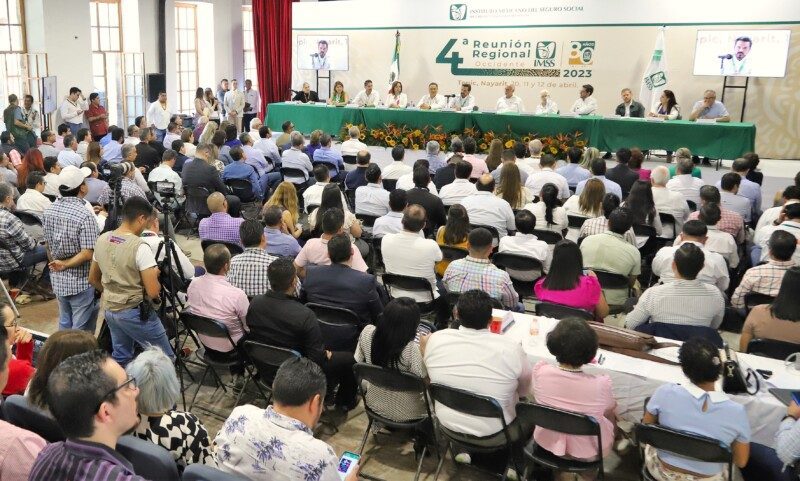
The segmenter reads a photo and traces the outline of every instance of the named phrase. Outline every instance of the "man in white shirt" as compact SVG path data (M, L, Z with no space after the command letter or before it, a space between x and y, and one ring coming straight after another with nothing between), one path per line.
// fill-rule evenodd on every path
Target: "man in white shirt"
M721 211L719 206L715 203L705 203L699 210L698 220L706 224L708 231L705 246L710 251L715 252L723 256L729 268L734 269L738 266L739 262L738 247L732 235L726 232L721 231L717 226L721 218Z
M244 102L242 120L242 125L243 131L247 131L251 129L251 121L256 118L260 110L260 96L258 91L252 88L252 79L246 79L245 81Z
M353 100L352 102L359 107L374 107L380 105L380 97L377 91L373 90L373 82L367 79L364 83L364 90L360 91Z
M327 53L329 46L327 41L323 39L318 42L318 52L314 54L311 54L312 60L312 68L316 70L327 70L331 69L329 59Z
M661 284L676 280L672 268L675 251L683 244L689 242L695 244L701 248L705 257L703 268L697 276L697 280L718 287L723 294L729 285L729 276L727 264L721 255L711 251L705 246L708 231L706 225L698 220L689 220L683 224L683 229L674 246L663 247L657 253L652 262L652 273L660 278Z
M270 161L275 166L280 165L281 159L278 147L272 138L272 131L268 126L262 125L258 130L258 140L254 143L253 147L263 153L266 159Z
M231 79L231 90L225 93L224 100L225 109L227 113L229 122L233 123L237 128L237 132L242 132L242 117L245 104L245 97L242 91L238 89L238 79Z
M530 157L523 156L516 159L516 163L519 168L529 174L530 174L541 169L540 161L543 144L539 139L531 139L528 144L528 152Z
M77 138L76 139L78 143L76 151L78 155L80 155L84 163L86 160L89 143L91 143L92 139L90 130L86 128L81 128L78 132Z
M150 122L151 127L155 129L156 140L162 142L166 134L172 112L167 103L167 96L165 92L159 92L158 98L155 102L151 103L146 114L146 117Z
M51 200L46 197L42 194L45 188L44 176L41 172L33 171L27 175L26 185L27 189L16 201L16 210L33 213L41 216L46 208L52 204Z
M310 206L313 205L319 206L321 204L321 200L324 188L330 184L330 177L328 168L324 165L318 164L313 169L314 179L316 183L308 187L303 193L304 206L307 212L311 212ZM349 212L349 207L347 201L343 193L342 192L341 197L344 212Z
M521 209L515 215L515 222L517 231L514 236L506 236L501 239L498 248L498 252L519 255L536 259L542 263L544 272L548 272L552 258L549 247L547 243L538 239L533 233L536 226L537 219L533 213L526 209ZM532 281L537 279L542 273L516 271L512 269L506 269L512 279L527 281Z
M404 175L412 172L413 170L411 166L405 164L403 161L405 153L405 148L399 144L393 147L391 153L393 160L394 161L383 168L381 177L385 180L395 180Z
M658 166L651 171L651 188L656 209L660 213L665 213L673 216L675 220L674 229L675 236L682 230L683 222L688 218L690 211L688 204L682 194L671 190L666 187L669 180L669 172L666 166ZM665 232L669 232L669 227L667 224Z
M181 139L180 133L180 129L175 122L169 122L167 128L167 132L164 137L162 144L165 149L171 149L173 141Z
M159 182L170 182L174 184L174 188L177 195L173 198L177 204L172 207L177 207L184 203L185 199L183 190L182 179L180 175L174 171L174 168L177 157L177 153L170 149L164 152L161 163L149 173L148 182L152 183ZM160 195L154 190L154 194L157 199L162 200Z
M527 181L529 175L539 170L537 162L537 169L533 169L528 165L520 163L524 157L525 145L520 142L515 142L514 150L508 149L503 150L501 154L501 164L490 173L494 179L496 184L500 185L501 176L503 169L506 164L514 163L518 167L520 178L520 183L524 186Z
M700 188L705 185L702 180L692 176L692 172L694 168L694 163L690 158L685 158L678 161L676 168L676 175L666 183L666 188L674 192L682 194L685 200L694 202L696 204L700 204Z
M367 181L367 185L358 187L355 192L355 214L364 214L374 216L382 216L388 213L390 209L390 193L383 188L380 166L373 163L368 166L365 173L365 177Z
M453 110L456 111L468 112L473 111L475 105L475 101L474 97L471 93L471 84L465 83L461 85L460 95L453 98L450 105Z
M569 198L571 194L568 183L565 177L554 171L556 160L553 156L546 154L541 157L540 162L541 170L528 176L525 186L530 190L532 195L538 195L545 184L552 183L559 189L559 199L565 199Z
M372 235L376 238L380 238L390 234L401 233L403 230L402 220L403 216L403 212L407 206L407 195L405 190L401 189L396 189L389 194L389 201L390 211L384 215L375 220L372 229ZM419 236L424 237L423 231L419 231Z
M622 199L622 190L619 184L609 179L607 179L605 175L606 171L606 162L602 159L594 159L590 165L590 169L592 174L592 178L600 179L603 182L606 192L616 195L621 202ZM589 179L579 182L576 187L575 195L580 195Z
M757 259L765 263L769 258L769 248L768 244L771 234L777 230L783 230L792 234L798 239L798 247L795 251L792 258L797 265L800 265L800 203L794 203L785 205L782 212L777 221L779 225L767 225L756 232L753 241L755 245L750 257L755 261Z
M55 157L45 157L43 163L44 168L46 172L44 179L45 187L42 193L47 196L60 196L59 191L60 181L58 175L62 170Z
M459 204L466 197L476 194L477 190L474 184L469 180L472 169L472 165L465 161L457 161L455 165L455 180L451 183L443 186L439 194L444 205L450 205Z
M412 172L402 175L397 181L395 189L408 190L415 188L412 170ZM414 162L413 169L415 169L420 166L430 170L430 164L428 159L418 159ZM427 186L428 191L432 194L438 196L439 193L434 183L430 181Z
M62 103L60 107L61 116L63 120L69 128L73 136L76 136L79 129L83 127L84 119L84 114L88 107L86 100L79 88L75 87L71 87L68 95Z
M285 176L284 180L289 181L295 184L306 184L309 179L309 173L313 171L313 167L306 153L302 151L305 141L302 133L295 131L290 134L291 144L291 148L283 151L281 163L283 167L289 167L303 171L304 177Z
M741 215L746 224L750 222L752 218L752 205L749 199L738 194L742 178L737 173L729 172L722 176L720 183L720 187L721 203L724 207Z
M446 101L444 96L438 93L438 84L434 82L429 84L429 93L421 98L417 105L418 108L422 110L442 110L446 105Z
M470 196L466 197L461 201L461 205L467 210L470 222L473 225L489 226L496 229L501 239L507 235L509 231L515 231L514 215L512 209L507 201L494 195L495 182L490 174L485 174L480 178L476 184L477 193Z
M499 98L496 104L496 111L498 114L505 113L524 113L524 105L522 99L514 94L515 90L515 86L511 84L507 84L505 87L505 95Z
M134 124L127 127L127 135L124 140L124 144L129 144L134 146L138 145L141 141L139 137L140 133L140 130L138 126Z
M38 111L32 107L34 99L32 95L25 95L21 109L23 117L23 121L31 127L31 131L34 135L38 135L40 133L41 125L41 117Z
M516 421L515 407L520 398L529 394L532 376L531 364L520 343L509 337L491 333L488 328L492 318L492 302L488 293L478 290L470 290L461 294L455 309L455 314L460 324L459 329L443 329L421 339L420 347L431 382L448 386L495 399L502 407L505 420L511 431L527 439L533 427ZM478 437L490 436L502 430L500 420L467 415L437 403L435 407L438 419L443 426L454 431Z
M790 185L783 190L782 197L783 204L778 206L769 208L765 210L759 219L755 231L759 231L762 227L774 225L778 219L785 205L787 205L800 202L800 186L794 185Z
M341 143L341 153L343 157L348 156L354 157L362 150L368 150L368 146L359 140L360 134L360 129L356 126L351 126L348 131L349 139ZM350 171L355 169L355 164L345 163L345 170Z
M589 84L584 84L579 93L579 98L574 103L571 109L572 112L578 115L589 115L594 113L598 107L596 99L592 96L593 92L593 86Z
M80 167L84 160L77 152L78 144L77 139L71 135L64 136L65 149L58 153L57 157L59 165L63 168L69 165L72 165L76 167Z

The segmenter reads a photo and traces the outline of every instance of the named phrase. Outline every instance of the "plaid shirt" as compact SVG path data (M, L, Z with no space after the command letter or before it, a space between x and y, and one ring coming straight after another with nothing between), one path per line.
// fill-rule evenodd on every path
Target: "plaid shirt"
M602 233L608 231L607 218L603 216L587 219L582 225L579 234L579 238ZM635 246L637 245L635 234L631 228L623 237L625 241Z
M245 219L231 217L227 212L218 212L212 214L207 218L201 220L199 226L199 237L203 240L212 240L226 242L241 245L239 232L239 228Z
M25 232L22 222L10 212L4 208L0 208L0 272L10 272L19 270L21 262L25 253L33 249L36 245L36 241Z
M230 269L227 275L228 282L242 290L251 298L255 296L264 294L270 287L267 272L268 267L277 257L271 255L259 247L251 247L245 249L243 253L233 257L230 262Z
M81 250L88 249L93 250L99 233L96 220L88 210L83 200L76 197L63 197L58 199L43 212L43 226L44 236L48 246L51 258L55 260L66 260L78 254ZM58 272L51 271L50 276L55 296L71 296L89 289L88 276L91 262L86 262L79 266Z
M123 203L132 197L140 197L147 199L145 192L132 180L126 177L123 177L121 182L120 195ZM106 185L101 192L98 199L98 204L103 205L109 205L113 198L113 190L110 185Z
M771 258L768 263L750 268L744 274L739 285L731 298L731 303L733 307L740 308L745 308L745 295L752 293L757 293L776 297L781 285L783 277L787 270L795 265L794 261L778 261Z
M732 235L738 244L743 243L745 238L744 227L744 222L741 215L728 209L720 207L721 215L720 220L715 226L721 231L726 232ZM699 211L695 211L689 215L688 220L697 220L699 217Z
M486 292L492 297L500 300L505 307L516 307L519 301L518 295L514 289L511 279L507 273L493 265L489 259L478 259L467 255L466 258L457 260L450 263L445 272L443 280L445 286L449 292L463 292L474 289L478 289Z

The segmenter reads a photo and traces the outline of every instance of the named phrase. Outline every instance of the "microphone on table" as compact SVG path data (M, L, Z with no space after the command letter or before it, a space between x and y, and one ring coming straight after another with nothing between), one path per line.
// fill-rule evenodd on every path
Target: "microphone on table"
M719 55L718 58L721 59L725 60L729 60L733 58L733 55L731 54L722 54L724 55Z

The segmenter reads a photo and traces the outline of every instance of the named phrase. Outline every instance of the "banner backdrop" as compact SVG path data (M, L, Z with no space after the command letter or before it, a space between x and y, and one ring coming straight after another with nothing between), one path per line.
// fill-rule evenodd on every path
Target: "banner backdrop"
M672 0L667 8L638 0L595 1L580 0L540 2L475 0L459 3L431 0L387 0L379 2L357 1L293 3L293 30L295 55L298 35L349 35L349 71L331 72L331 82L342 81L351 98L362 89L364 80L371 79L383 98L387 95L396 31L401 32L401 80L409 100L418 101L427 91L428 82L438 82L441 94L457 94L461 83L469 83L480 109L492 111L506 84L514 84L528 111L534 110L540 91L546 89L562 111L569 109L583 84L592 84L599 107L598 114L611 115L620 101L620 91L626 87L637 93L651 59L659 26L665 25L665 48L670 54L668 70L669 84L686 114L707 89L715 89L721 100L723 77L693 76L692 71L697 30L791 29L789 57L785 78L750 78L744 120L757 124L757 150L762 157L800 159L800 2L777 0L748 1L738 0ZM734 120L740 119L742 90L729 90L724 100ZM293 84L296 89L305 81L317 86L316 72L297 69L294 61ZM320 98L327 97L328 80L319 79Z

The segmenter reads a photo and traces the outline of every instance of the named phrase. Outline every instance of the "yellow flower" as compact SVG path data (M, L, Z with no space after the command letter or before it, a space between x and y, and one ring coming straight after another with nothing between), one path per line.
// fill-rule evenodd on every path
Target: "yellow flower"
M412 149L417 150L419 150L420 147L419 144L414 143L413 145L412 143Z
M522 141L525 143L531 142L529 141L531 140L529 136L524 136L526 137L522 137Z
M514 140L512 139L509 140L504 143L505 148L510 149L514 147Z
M408 138L403 138L402 141L403 145L407 147L409 142Z
M365 133L361 133L359 136L359 140L363 140L362 141L366 138L366 134Z
M556 154L558 151L556 147L552 146L551 146L549 150L550 150L551 154Z
M387 145L391 147L393 147L396 145L396 141L394 139L388 138L386 141Z
M481 151L482 150L486 150L488 147L486 143L481 143L479 147Z
M419 129L417 129L413 131L413 135L417 136L421 136L422 135L422 131Z

